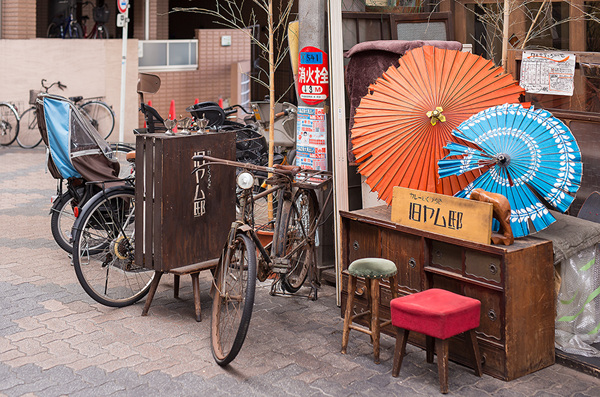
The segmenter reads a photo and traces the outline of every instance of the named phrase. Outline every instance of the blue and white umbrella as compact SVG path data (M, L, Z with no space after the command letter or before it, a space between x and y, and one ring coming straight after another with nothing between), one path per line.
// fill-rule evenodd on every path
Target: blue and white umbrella
M483 169L487 171L454 196L468 198L474 188L481 188L485 191L502 194L509 200L511 208L511 225L514 237L521 237L548 227L555 220L543 202L562 212L566 211L573 201L581 182L583 165L580 150L574 137L568 128L559 120L543 109L526 109L518 104L507 104L487 109L476 114L461 124L453 133L456 137L475 144L480 150L455 143L448 143L446 147L451 153L438 162L440 178L461 174L472 170Z

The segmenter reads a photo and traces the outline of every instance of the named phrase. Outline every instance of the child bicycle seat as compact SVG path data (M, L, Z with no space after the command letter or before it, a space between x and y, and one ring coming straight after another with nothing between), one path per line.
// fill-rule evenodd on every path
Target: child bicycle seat
M225 112L217 103L213 102L200 102L202 103L195 104L191 106L186 109L195 119L202 119L204 118L208 120L208 127L219 127L223 125L225 121Z
M164 124L164 120L154 108L145 104L146 103L140 103L140 110L143 114L146 122L147 128L147 132L150 133L161 132L165 132L166 128Z

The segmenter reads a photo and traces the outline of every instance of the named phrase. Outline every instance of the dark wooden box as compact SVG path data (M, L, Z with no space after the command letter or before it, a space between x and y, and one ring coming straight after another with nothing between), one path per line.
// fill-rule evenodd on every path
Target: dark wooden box
M365 257L382 257L394 261L398 269L398 288L400 296L410 294L434 287L448 290L480 300L482 304L480 322L476 332L482 356L482 368L485 373L503 380L511 380L554 364L554 328L555 306L553 254L551 241L529 237L516 240L514 245L508 247L473 243L391 223L389 207L377 207L351 212L340 211L342 219L342 259L343 273L342 308L341 313L343 317L347 298L347 274L345 270L352 261ZM464 336L457 336L450 339L450 359L468 365L471 361ZM391 293L388 281L382 281L380 312L381 318L389 318ZM422 335L412 332L408 342L424 348L426 339ZM356 306L355 311L365 310L367 305L364 295L355 297ZM391 326L381 331L393 336L395 332ZM359 278L358 291L363 283Z
M235 218L235 171L233 167L212 165L197 173L193 173L194 165L192 158L195 154L204 154L227 159L235 160L235 132L192 135L176 135L155 134L139 135L136 140L136 217L135 221L136 241L136 263L142 263L145 268L166 272L174 268L193 264L218 257L225 242L232 222Z

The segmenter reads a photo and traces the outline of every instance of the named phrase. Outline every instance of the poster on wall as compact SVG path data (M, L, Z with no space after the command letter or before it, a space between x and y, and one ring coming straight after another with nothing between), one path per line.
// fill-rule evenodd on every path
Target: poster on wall
M573 96L574 78L576 60L575 53L554 51L524 51L522 57L521 68L520 85L527 93Z
M325 110L321 108L304 107L300 106L297 112L296 160L296 165L306 169L321 170L327 170L327 127Z

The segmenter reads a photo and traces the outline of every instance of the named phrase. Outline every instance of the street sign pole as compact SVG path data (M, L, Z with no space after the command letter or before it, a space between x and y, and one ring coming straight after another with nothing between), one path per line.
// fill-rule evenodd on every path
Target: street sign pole
M122 45L122 57L121 80L120 106L119 123L119 143L124 141L125 108L126 86L127 41L128 31L128 17L129 5L127 0L121 0L117 1L118 5L118 9L124 16L123 20Z

